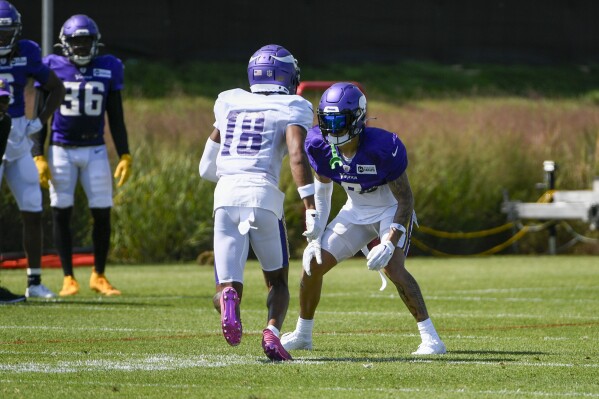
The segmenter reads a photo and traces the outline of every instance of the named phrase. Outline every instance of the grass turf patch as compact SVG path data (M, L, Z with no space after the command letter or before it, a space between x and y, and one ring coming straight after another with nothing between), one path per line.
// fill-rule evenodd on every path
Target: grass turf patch
M88 268L74 270L83 288L77 297L48 301L30 300L24 304L0 306L0 394L1 398L116 397L126 398L193 397L240 397L245 398L306 397L361 398L410 397L487 398L504 397L599 397L596 376L599 368L597 298L599 268L596 257L540 257L500 256L485 258L411 258L407 266L419 282L433 320L449 351L444 357L415 357L410 354L420 343L416 325L391 285L380 293L378 275L367 270L361 257L341 264L327 275L315 324L314 351L293 351L295 362L273 363L267 360L260 347L261 331L266 322L266 293L257 263L248 262L242 310L244 337L239 347L228 347L220 332L218 315L212 307L213 269L194 265L109 265L108 277L123 293L123 297L102 298L87 289ZM299 262L292 262L290 276L291 304L283 331L293 330L298 313ZM17 292L24 291L25 274L23 270L2 271L2 284ZM46 269L42 280L57 292L62 281L60 269Z

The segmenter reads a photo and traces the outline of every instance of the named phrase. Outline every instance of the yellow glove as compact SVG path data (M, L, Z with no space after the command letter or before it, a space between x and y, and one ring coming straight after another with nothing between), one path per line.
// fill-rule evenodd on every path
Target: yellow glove
M35 163L38 170L40 185L42 188L47 189L49 188L49 182L52 178L52 176L46 158L42 155L33 157Z
M120 160L117 166L114 174L114 178L120 178L119 182L117 183L117 187L121 187L128 179L130 177L131 171L132 159L130 154L123 154L120 158Z

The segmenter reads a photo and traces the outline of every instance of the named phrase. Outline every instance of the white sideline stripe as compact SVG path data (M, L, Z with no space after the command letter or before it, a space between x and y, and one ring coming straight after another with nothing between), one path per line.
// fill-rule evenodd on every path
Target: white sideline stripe
M202 355L195 357L186 357L163 354L157 354L135 359L129 357L125 360L103 359L68 361L59 361L55 363L41 362L30 362L15 364L0 364L0 371L17 374L26 373L61 373L92 372L114 370L127 372L138 371L160 371L199 368L229 367L233 365L260 365L268 362L264 359L253 356L225 355ZM586 364L531 362L522 361L520 362L503 362L503 367L516 366L522 367L563 368L599 368L599 363ZM491 361L451 360L443 364L458 365L471 364L496 367L499 362ZM309 359L297 358L293 361L282 365L303 365L324 364L324 361ZM435 360L425 359L406 359L396 361L402 363L435 363ZM364 364L364 367L371 368L373 364Z
M371 391L393 393L401 392L408 393L413 393L417 392L437 394L438 393L453 393L483 395L501 395L509 397L519 395L557 397L599 397L599 394L583 392L556 392L534 391L512 390L488 390L456 389L406 388L367 388L327 387L318 387L311 386L307 387L298 387L298 389L317 389L323 391L331 391L366 392L364 397L368 397L367 393ZM175 384L153 383L127 383L85 382L80 382L67 381L59 383L63 385L80 386L112 386L116 385L126 387L155 387L177 389L183 389L194 388L203 389L206 385L190 384ZM0 383L21 383L21 380L1 379ZM49 385L44 381L28 381L28 384L37 385Z
M498 293L510 293L533 292L546 292L553 293L557 291L565 291L569 293L575 290L579 291L584 290L595 292L599 290L599 286L582 286L578 285L573 287L569 286L549 287L532 287L510 288L494 288L484 289L462 290L452 290L446 292L450 292L460 294L475 294Z
M195 368L229 367L233 365L258 365L266 363L272 363L261 357L230 355L204 355L188 358L163 354L157 354L137 359L129 358L125 360L104 359L73 361L59 361L54 364L45 362L28 362L16 364L0 364L0 371L17 374L26 373L59 373L92 372L114 370L127 372L138 371L159 371ZM307 360L299 363L310 364L323 364L324 361Z
M599 394L582 392L556 392L534 391L512 390L473 390L465 388L463 389L447 389L413 388L357 388L335 387L321 387L320 390L341 391L348 391L357 392L362 391L366 393L364 397L368 397L367 392L375 391L393 393L397 392L412 393L416 392L429 393L457 393L464 394L487 395L502 395L510 397L517 395L542 396L553 397L599 397Z
M493 297L471 296L456 296L450 295L446 296L434 295L427 295L424 299L429 300L458 301L490 301L497 302L501 301L514 302L529 302L558 303L556 304L566 303L570 304L575 303L595 303L599 302L599 299L583 298L576 299L566 298L555 298L553 295L551 298L511 297ZM381 294L374 292L366 297L375 298L380 298L395 299L400 297L397 293L385 294ZM351 292L343 292L339 293L323 294L322 297L355 297L355 293Z
M161 329L150 329L128 328L100 327L73 327L51 326L24 326L20 325L16 326L10 326L0 325L0 330L21 330L19 329L31 330L76 331L91 331L114 332L167 332L170 334L174 335L182 333L197 333L197 330L183 330Z

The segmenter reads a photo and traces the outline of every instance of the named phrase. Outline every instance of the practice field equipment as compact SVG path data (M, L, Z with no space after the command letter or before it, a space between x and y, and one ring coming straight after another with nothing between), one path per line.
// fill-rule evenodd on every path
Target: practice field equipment
M555 172L557 168L554 161L544 161L545 182L543 186L547 190L536 203L528 203L517 201L510 201L507 197L501 206L501 211L507 214L510 221L526 219L531 220L556 220L560 221L567 220L579 220L588 223L592 231L599 227L599 177L595 178L591 190L555 190ZM555 231L550 233L549 246L549 253L555 253Z

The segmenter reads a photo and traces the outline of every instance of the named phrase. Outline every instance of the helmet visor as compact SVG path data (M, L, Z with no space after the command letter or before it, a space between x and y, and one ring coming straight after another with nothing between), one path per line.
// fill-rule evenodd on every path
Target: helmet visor
M349 114L319 114L318 116L320 129L324 132L335 135L340 135L344 133L349 127Z

